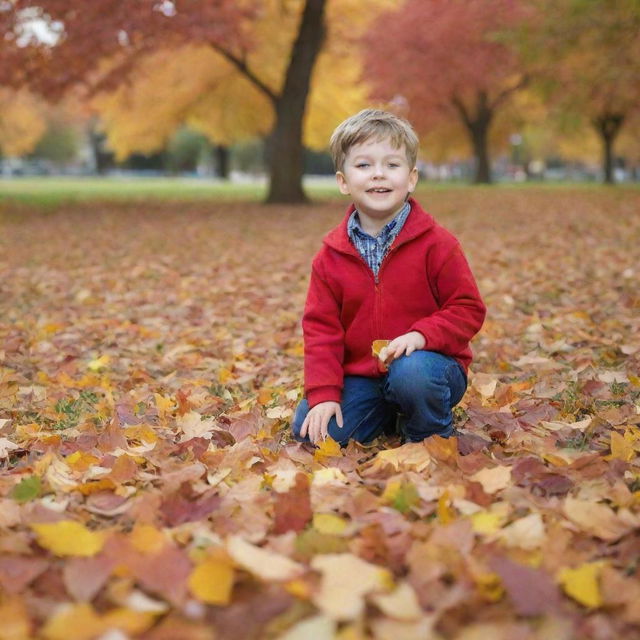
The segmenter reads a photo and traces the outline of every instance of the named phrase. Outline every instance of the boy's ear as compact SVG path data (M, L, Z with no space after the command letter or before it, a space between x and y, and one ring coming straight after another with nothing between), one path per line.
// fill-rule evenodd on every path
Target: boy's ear
M336 174L336 178L339 189L341 194L345 195L349 195L350 193L349 187L348 187L345 175L339 170Z
M412 193L414 191L418 181L419 176L418 172L417 167L413 166L415 167L411 170L409 177L409 193Z

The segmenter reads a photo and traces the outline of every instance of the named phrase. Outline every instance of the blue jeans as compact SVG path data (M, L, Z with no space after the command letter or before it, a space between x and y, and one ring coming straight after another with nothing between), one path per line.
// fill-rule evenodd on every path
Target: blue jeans
M345 444L351 439L364 443L372 440L384 431L395 427L397 415L401 414L401 427L406 441L418 442L433 434L448 438L453 432L452 408L462 399L467 385L466 376L460 364L452 358L436 352L420 350L391 362L388 373L378 378L345 375L341 406L344 423L343 428L338 427L335 417L331 418L328 427L328 434L339 443ZM300 438L300 429L309 409L307 401L303 399L296 410L292 427L294 436L299 440L308 442L308 438Z

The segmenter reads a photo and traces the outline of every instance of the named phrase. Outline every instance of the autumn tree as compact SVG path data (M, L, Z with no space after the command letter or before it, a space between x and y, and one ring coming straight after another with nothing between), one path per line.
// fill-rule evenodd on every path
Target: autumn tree
M640 4L635 0L569 0L560 3L549 0L530 0L530 6L534 9L533 18L528 24L523 24L517 33L521 49L528 58L528 64L536 67L540 91L553 107L557 119L574 122L578 119L586 120L597 134L601 145L603 181L610 184L614 182L614 146L625 124L631 121L640 110Z
M68 0L14 0L3 13L13 15L12 33L19 32L26 15L31 21L35 16L59 36L53 46L33 38L25 51L36 51L42 63L28 76L31 83L48 96L57 97L72 86L83 83L95 92L126 82L140 57L162 49L169 49L187 44L206 46L220 55L256 89L263 94L273 110L274 118L269 137L270 202L299 202L305 199L302 187L302 127L313 69L325 35L325 0L304 0L294 3L218 0L164 1L144 0L134 3L117 0L90 3ZM297 24L288 47L279 53L285 69L281 83L275 87L249 63L250 52L256 47L253 25L263 13L278 7L283 11L297 11Z
M501 40L499 32L513 27L524 16L521 4L512 0L408 0L401 7L379 16L374 22L362 41L365 59L366 79L373 88L373 97L386 102L398 94L408 101L411 121L424 134L445 121L453 119L463 126L476 158L476 183L487 183L491 181L488 138L491 126L497 115L514 93L526 85L527 77L513 48Z
M132 71L128 82L98 93L91 104L99 115L110 146L121 161L133 152L152 153L162 149L178 127L183 124L204 134L217 146L227 146L256 136L265 137L273 127L275 113L269 98L229 61L210 47L202 45L187 45L171 49L161 49L141 58ZM327 33L313 73L303 126L303 144L316 150L323 150L336 123L367 105L366 89L360 80L361 66L359 59L352 52L354 34L361 33L379 7L389 5L388 0L378 0L370 4L367 14L363 14L358 0L342 0L328 3L326 11ZM254 45L247 55L247 64L273 89L281 85L287 63L281 52L287 50L299 19L298 11L272 5L272 9L253 21L252 33ZM192 70L188 75L183 72L185 68Z
M32 151L45 132L46 128L46 121L43 114L44 108L34 96L25 90L0 89L0 150L4 156L20 156Z

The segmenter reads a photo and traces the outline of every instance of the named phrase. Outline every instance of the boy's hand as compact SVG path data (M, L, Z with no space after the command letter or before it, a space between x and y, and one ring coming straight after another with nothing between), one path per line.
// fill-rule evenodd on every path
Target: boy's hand
M426 345L426 341L423 335L419 332L415 331L410 332L397 337L393 340L385 347L380 352L379 359L384 363L390 362L398 358L403 354L408 356L415 351L423 349Z
M327 438L328 424L332 416L335 415L338 426L343 428L343 419L340 404L332 401L328 401L317 404L309 410L300 430L300 436L304 438L308 434L309 440L314 444Z

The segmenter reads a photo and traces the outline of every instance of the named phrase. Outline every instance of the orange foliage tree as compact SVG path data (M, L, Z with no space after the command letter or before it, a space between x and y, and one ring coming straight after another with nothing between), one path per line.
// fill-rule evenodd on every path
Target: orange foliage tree
M477 162L475 182L486 183L491 181L488 141L490 127L497 114L514 93L525 85L527 79L514 48L500 40L499 32L512 27L523 18L524 12L521 3L511 0L408 0L404 5L377 18L363 39L366 79L372 85L374 98L385 101L401 95L410 104L410 118L419 131L426 133L445 121L453 119L464 127Z

